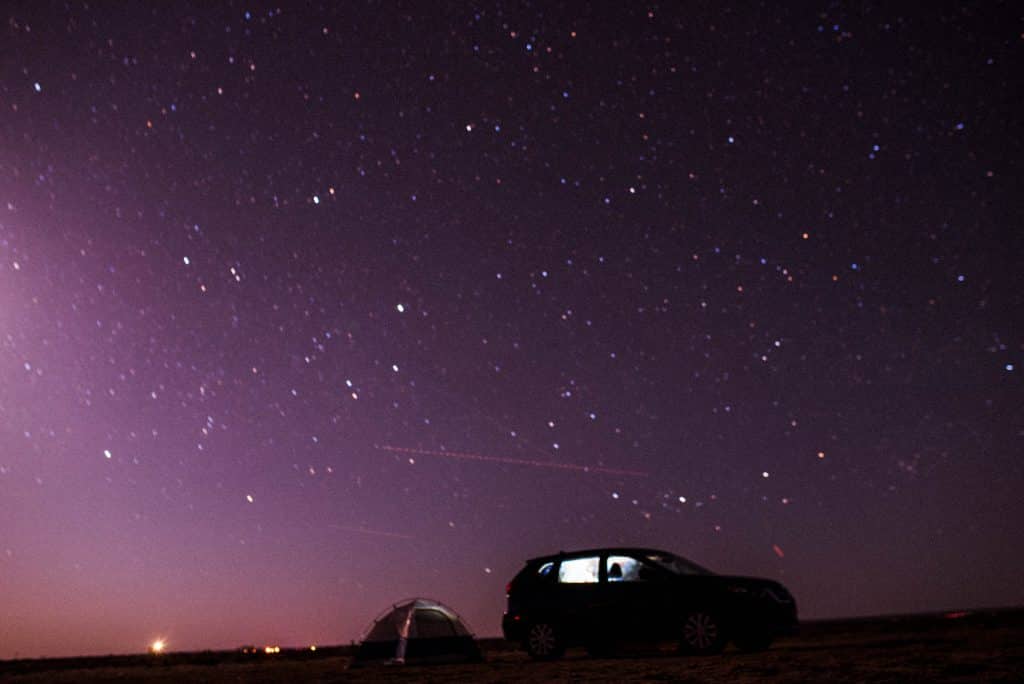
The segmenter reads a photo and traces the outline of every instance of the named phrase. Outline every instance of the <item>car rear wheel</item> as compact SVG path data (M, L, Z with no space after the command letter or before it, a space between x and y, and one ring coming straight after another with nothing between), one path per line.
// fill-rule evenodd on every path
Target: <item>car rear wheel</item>
M539 660L549 660L558 658L564 653L564 645L558 629L552 624L548 622L536 622L529 627L525 641L526 650L532 658Z
M698 655L709 655L719 653L723 650L726 642L724 631L719 619L714 613L706 610L695 610L688 613L683 621L680 647L683 652Z

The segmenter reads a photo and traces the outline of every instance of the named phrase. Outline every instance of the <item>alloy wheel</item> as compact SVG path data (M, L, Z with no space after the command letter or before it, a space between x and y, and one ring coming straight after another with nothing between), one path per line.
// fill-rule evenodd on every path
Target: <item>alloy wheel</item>
M548 623L538 623L531 626L528 635L528 648L531 654L535 657L541 658L550 657L556 653L558 648L558 640L556 632L553 626Z
M683 638L687 647L695 652L707 652L713 650L719 642L719 630L717 622L713 616L707 613L697 611L688 615L683 628Z

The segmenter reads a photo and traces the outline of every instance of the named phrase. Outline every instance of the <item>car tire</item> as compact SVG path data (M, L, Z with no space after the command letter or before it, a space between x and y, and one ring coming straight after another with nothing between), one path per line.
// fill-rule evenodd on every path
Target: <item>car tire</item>
M773 640L773 635L769 633L753 633L735 637L734 641L737 647L742 651L751 652L763 651L769 648Z
M719 653L723 650L727 641L724 628L718 616L712 611L701 609L688 611L683 621L680 638L680 650L685 653L696 655L711 655Z
M565 647L560 631L554 624L544 621L539 621L531 624L528 628L524 642L525 649L534 660L551 660L559 658L564 653Z

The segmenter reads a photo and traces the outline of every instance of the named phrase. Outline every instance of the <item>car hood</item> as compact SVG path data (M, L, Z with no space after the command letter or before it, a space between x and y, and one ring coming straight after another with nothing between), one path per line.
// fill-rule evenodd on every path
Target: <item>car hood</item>
M719 580L729 589L738 592L747 592L772 598L781 603L793 602L793 597L787 589L779 582L769 579L757 577L729 575L718 575Z

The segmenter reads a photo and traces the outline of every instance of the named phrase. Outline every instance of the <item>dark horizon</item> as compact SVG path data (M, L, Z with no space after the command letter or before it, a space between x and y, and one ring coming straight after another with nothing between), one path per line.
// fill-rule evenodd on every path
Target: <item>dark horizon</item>
M831 627L852 627L863 623L916 621L940 618L944 621L949 621L1024 613L1024 606L995 606L969 609L955 609L941 610L919 613L870 615L810 619L799 622L803 631L798 630L795 635L806 636L808 629L814 631ZM241 648L256 647L258 656L262 656L261 650L270 644L256 644L251 641L245 641L236 645L222 648L205 648L192 651L167 650L156 656L148 649L132 652L126 652L61 656L45 656L25 657L17 655L9 658L0 659L0 663L10 663L20 660L54 661L114 658L136 659L141 656L149 657L184 656L211 654L237 654ZM360 639L345 642L314 644L274 644L280 647L280 654L305 654L312 645L317 646L310 656L322 657L326 654L336 655L338 651L346 652L359 646ZM490 635L477 633L473 635L485 650L489 647L514 650L517 646L508 642L499 634Z
M175 652L258 644L349 643L388 605L407 596L433 596L457 610L480 635L498 634L506 584L528 558L572 548L632 545L667 549L720 573L777 578L796 595L801 619L936 611L943 606L1024 605L1019 521L1024 519L1024 311L1020 185L1021 13L1011 2L911 10L878 5L592 6L585 3L279 6L262 2L121 7L45 2L2 12L0 63L0 656L140 652L159 637Z

